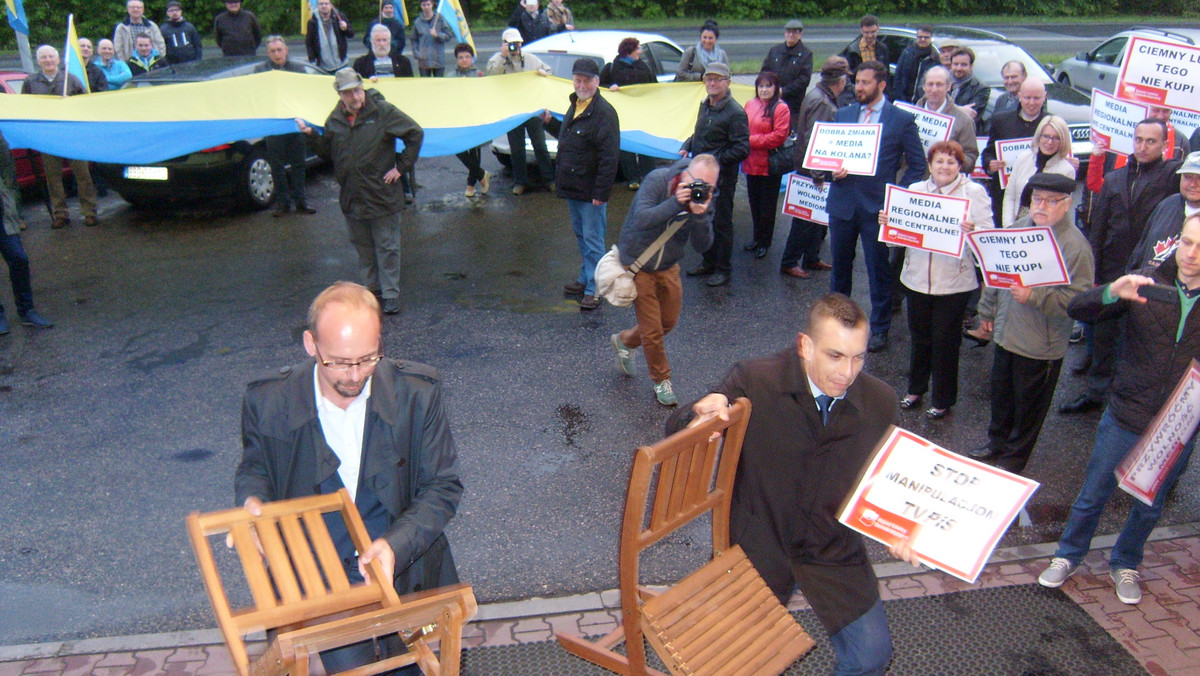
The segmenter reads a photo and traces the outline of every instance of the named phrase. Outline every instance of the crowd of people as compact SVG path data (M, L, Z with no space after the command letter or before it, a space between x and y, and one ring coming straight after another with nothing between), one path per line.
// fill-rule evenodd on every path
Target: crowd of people
M1079 167L1066 122L1046 110L1046 86L1016 61L1003 65L1004 92L989 109L990 88L974 77L975 54L965 46L933 45L934 29L921 25L916 42L892 60L873 15L860 20L860 34L816 70L798 19L785 23L782 42L770 47L744 106L731 95L732 75L716 22L708 21L682 57L676 79L704 83L694 129L669 167L620 151L618 114L601 92L653 81L634 38L623 40L608 67L584 57L572 64L573 91L562 119L543 111L510 131L514 196L531 186L523 149L528 135L543 181L566 205L582 259L578 276L563 286L585 312L599 308L603 293L594 274L607 238L607 208L619 166L636 193L618 236L619 261L633 274L635 324L609 337L620 371L633 377L640 347L659 404L677 406L663 337L678 325L684 306L679 264L689 242L703 257L688 273L717 288L732 282L737 176L744 174L753 236L743 249L762 260L773 245L781 178L792 170L828 189L828 226L793 217L779 272L801 280L829 271L829 295L815 303L795 345L776 355L738 364L715 391L675 413L675 428L719 415L734 397L750 396L755 406L735 493L732 535L781 598L800 586L825 624L841 665L881 674L891 654L890 638L861 540L836 523L833 514L860 464L901 410L918 409L929 394L925 418L941 421L957 403L960 343L994 344L987 442L964 454L1021 474L1036 447L1077 322L1087 326L1088 359L1074 370L1089 380L1085 396L1059 409L1066 416L1104 408L1087 473L1053 560L1038 581L1057 588L1078 568L1115 484L1112 470L1149 424L1200 349L1200 318L1189 314L1200 292L1200 156L1161 107L1134 126L1134 152L1125 158L1098 146L1092 154L1082 204L1075 208ZM497 50L480 69L471 45L456 44L449 73L443 52L454 33L428 0L422 0L409 45L417 64L404 57L404 26L386 10L367 27L368 52L345 69L350 19L321 0L306 39L308 61L336 71L337 102L321 134L297 119L298 133L272 138L272 152L285 167L279 210L312 213L305 194L302 151L306 135L333 164L341 209L361 265L363 287L336 287L314 303L304 345L314 361L273 383L251 385L246 406L265 408L287 388L316 393L344 412L371 396L370 377L382 361L389 380L416 378L416 392L437 396L436 371L397 374L379 350L379 315L399 312L399 212L411 198L422 129L364 81L385 77L476 77L550 69L522 45L574 25L570 11L559 1L522 0ZM1070 281L1054 286L985 286L970 248L956 256L879 242L888 185L968 201L962 233L994 228L1046 228L1058 244ZM164 31L144 16L142 0L129 0L127 17L98 46L97 81L117 86L127 74L199 57L200 37L172 1ZM1135 504L1111 557L1113 585L1121 602L1138 603L1141 550L1189 456L1194 440L1188 440L1153 505ZM873 175L802 167L817 122L879 126ZM888 350L893 314L907 300L909 380L901 396L862 371L868 354ZM262 37L254 16L229 0L213 29L224 54L255 53ZM22 323L49 325L32 307L27 267L5 200L3 254L11 269ZM238 490L249 509L286 491L262 483L271 452L249 437ZM83 85L60 69L57 50L43 45L27 93L83 93ZM923 146L916 115L898 101L953 119L947 139ZM466 169L467 197L488 191L491 179L476 148L458 155ZM858 249L862 248L871 306L864 312L850 298ZM95 198L84 163L75 163L85 224L96 223ZM282 36L268 36L265 69L294 70ZM47 172L56 229L69 222L59 172ZM453 498L421 543L439 535L462 488L450 471L445 482ZM997 142L1029 138L1032 148L1013 163L1000 159ZM1138 291L1150 284L1166 288L1166 300L1148 299ZM560 139L556 168L546 149L546 131ZM813 500L788 493L803 486L830 499ZM978 156L989 179L969 178ZM902 543L891 553L915 562L911 549ZM383 541L398 552L411 545L387 536ZM828 233L831 263L819 255ZM350 446L329 443L339 458ZM827 451L854 462L831 462Z

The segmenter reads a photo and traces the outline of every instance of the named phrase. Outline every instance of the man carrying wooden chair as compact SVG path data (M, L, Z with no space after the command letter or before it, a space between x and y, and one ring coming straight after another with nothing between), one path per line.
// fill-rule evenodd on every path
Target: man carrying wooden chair
M378 300L364 286L340 281L319 294L310 307L303 343L311 359L248 385L242 415L243 456L235 476L236 501L253 514L260 513L264 502L334 492L346 487L364 521L372 544L358 556L344 524L329 519L329 531L351 582L362 581L369 562L377 560L400 594L427 590L459 582L444 529L456 511L463 489L458 473L456 450L442 402L442 392L437 370L422 364L385 358L381 338L381 310ZM327 673L370 663L396 646L367 641L320 653Z
M810 310L806 328L797 335L796 346L773 355L737 363L714 391L691 406L679 409L666 424L668 433L721 416L734 399L747 396L755 407L746 432L732 498L729 540L741 547L772 591L785 603L797 585L828 632L838 659L836 674L883 674L891 658L892 647L876 579L861 537L837 521L837 511L857 483L860 471L890 426L897 422L898 410L893 388L863 372L870 329L867 316L849 297L833 293L817 301ZM917 564L907 543L892 550L893 555Z

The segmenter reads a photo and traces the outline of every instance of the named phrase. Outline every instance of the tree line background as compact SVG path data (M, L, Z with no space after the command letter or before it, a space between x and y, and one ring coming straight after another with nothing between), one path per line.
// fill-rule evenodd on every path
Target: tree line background
M995 0L985 3L974 0L892 0L886 4L870 0L598 0L587 1L565 0L580 27L588 27L588 22L604 20L611 27L611 17L629 17L649 20L696 17L698 25L704 17L713 17L723 22L777 18L843 18L851 20L865 14L947 17L994 16L1098 17L1120 14L1196 17L1200 12L1194 0L1043 0L1036 2L1017 0ZM109 0L81 3L74 0L25 0L25 9L31 30L30 42L35 45L44 43L59 44L65 36L67 14L74 11L79 36L92 38L111 37L114 25L126 16L124 0ZM267 33L299 34L300 0L245 0L243 8L254 13ZM483 27L504 25L517 0L460 0L469 23ZM220 0L184 1L184 16L205 36L211 35L213 17L225 8ZM378 12L378 0L342 0L334 5L347 14L357 32ZM165 21L166 0L145 0L147 17L156 22ZM5 21L0 29L0 48L15 48L14 33ZM411 18L418 10L417 0L405 0Z

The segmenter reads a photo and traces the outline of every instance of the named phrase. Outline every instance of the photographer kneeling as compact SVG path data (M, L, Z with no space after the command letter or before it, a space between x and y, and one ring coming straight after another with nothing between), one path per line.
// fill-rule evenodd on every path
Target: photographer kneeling
M633 278L638 295L633 304L638 322L634 327L611 335L611 342L616 352L618 368L627 375L634 375L632 351L642 346L658 403L675 407L677 399L673 391L663 339L676 325L681 310L682 294L678 262L684 256L684 248L689 238L694 249L702 253L713 244L711 198L721 168L713 155L700 154L689 160L682 160L670 167L652 171L643 180L630 208L619 237L620 262L628 268L680 217L685 220L643 265Z

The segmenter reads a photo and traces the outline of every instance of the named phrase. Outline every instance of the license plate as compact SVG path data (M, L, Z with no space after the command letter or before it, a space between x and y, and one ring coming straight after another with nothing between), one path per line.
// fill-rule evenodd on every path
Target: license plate
M166 181L169 173L167 167L127 166L124 171L124 175L126 179L141 180Z

